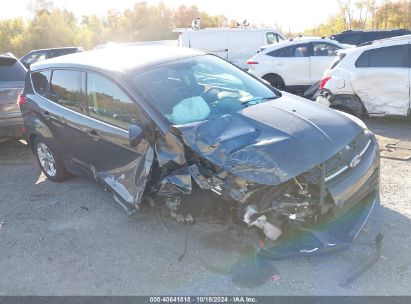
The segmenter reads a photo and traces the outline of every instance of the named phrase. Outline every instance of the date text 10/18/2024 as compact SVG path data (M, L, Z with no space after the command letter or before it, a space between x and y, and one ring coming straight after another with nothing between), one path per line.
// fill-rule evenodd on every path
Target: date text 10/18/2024
M224 296L220 297L212 296L198 296L194 297L184 296L179 297L179 296L161 296L157 297L150 297L150 303L257 303L256 297L240 296L232 296L228 297Z

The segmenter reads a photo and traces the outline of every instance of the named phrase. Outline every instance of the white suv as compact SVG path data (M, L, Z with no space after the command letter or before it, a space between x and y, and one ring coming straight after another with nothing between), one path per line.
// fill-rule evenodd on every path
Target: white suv
M357 115L381 116L392 115L407 116L410 112L410 50L411 35L376 41L368 45L344 51L334 63L324 74L320 85L321 95L317 98L318 102L328 105L333 108L339 109Z
M337 50L344 48L346 46L333 40L313 37L302 37L268 46L264 48L247 62L250 73L267 81L273 86L281 90L296 91L302 90L321 80L323 73L332 63L335 59Z

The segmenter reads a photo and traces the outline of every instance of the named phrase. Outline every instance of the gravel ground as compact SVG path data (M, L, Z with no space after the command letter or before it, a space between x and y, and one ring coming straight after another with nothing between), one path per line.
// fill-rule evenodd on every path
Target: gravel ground
M27 147L16 141L0 141L0 252L0 295L145 295L162 294L183 295L187 294L248 295L411 295L410 239L411 225L411 161L382 157L382 169L381 186L384 242L381 260L349 287L340 287L339 283L360 263L373 253L371 248L357 247L333 256L287 260L266 265L259 275L253 277L246 269L238 266L253 258L250 248L227 227L205 223L197 223L187 232L187 228L159 215L158 211L148 208L129 218L124 211L102 187L92 181L77 177L60 184L53 183L44 178ZM409 120L389 120L380 119L365 121L377 136L383 150L387 144L400 141L411 142L411 125ZM368 241L372 236L372 228L369 224L359 238ZM188 237L187 253L179 263L178 258L183 253L186 233ZM279 275L280 280L275 282L270 278L274 274Z

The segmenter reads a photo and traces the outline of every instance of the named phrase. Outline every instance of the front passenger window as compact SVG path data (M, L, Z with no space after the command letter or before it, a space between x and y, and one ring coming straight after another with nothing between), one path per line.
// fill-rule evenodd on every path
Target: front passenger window
M129 123L138 118L138 112L137 105L129 98L127 94L114 83L107 78L91 73L87 73L87 94L89 114L92 117L110 124L124 129L128 129Z

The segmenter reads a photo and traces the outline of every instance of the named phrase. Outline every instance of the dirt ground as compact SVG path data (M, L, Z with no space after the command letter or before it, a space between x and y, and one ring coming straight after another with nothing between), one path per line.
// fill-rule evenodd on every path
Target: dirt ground
M130 217L125 212L102 187L92 181L77 177L60 184L48 181L41 173L29 149L20 142L9 140L0 143L0 295L212 295L411 295L411 159L411 120L367 119L366 123L377 136L382 150L381 168L382 228L384 236L382 259L349 287L340 287L338 283L373 253L372 248L359 247L331 256L288 260L270 263L257 275L250 274L249 270L241 266L254 258L249 247L226 226L206 223L196 223L187 233L187 228L159 215L159 211L148 208ZM373 232L371 223L360 235L360 240L371 240ZM182 260L178 260L184 250L186 234L188 242L186 254Z

